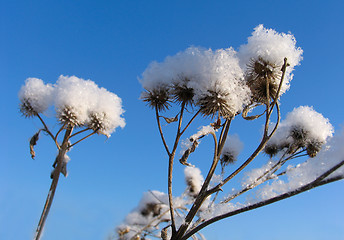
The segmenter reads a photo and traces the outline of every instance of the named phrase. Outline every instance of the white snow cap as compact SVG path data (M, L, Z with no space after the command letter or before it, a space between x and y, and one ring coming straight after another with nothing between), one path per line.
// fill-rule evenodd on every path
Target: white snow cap
M53 92L54 90L52 85L50 84L44 84L43 80L36 78L27 78L25 82L25 85L21 87L19 94L19 98L22 103L26 102L27 103L29 104L36 113L41 113L45 111L52 104L53 98Z
M237 157L243 148L243 144L240 140L239 136L237 135L228 135L228 136L225 143L222 153L222 155L224 155L228 154L234 157L234 158L238 158Z
M44 112L50 105L54 104L58 119L62 122L67 121L78 126L87 126L100 133L109 136L116 128L125 126L125 121L122 117L123 112L121 100L116 94L110 92L103 88L99 88L93 81L79 78L75 76L64 76L62 74L54 85L48 84L45 85L42 80L35 78L28 78L25 84L21 89L19 93L19 98L23 104L29 103L35 112L40 113Z
M204 180L204 179L199 168L195 167L187 167L184 169L185 179L186 181L188 186L190 191L192 187L192 193L196 195L198 194L202 187Z
M279 127L276 132L269 141L269 143L279 144L284 141L288 141L288 138L290 138L290 133L293 128L300 128L307 132L307 139L316 141L324 144L333 134L334 130L328 119L323 117L323 115L315 111L312 107L306 106L301 106L295 109L287 115L285 120L280 123Z
M300 47L296 47L296 41L294 36L290 33L287 34L283 33L279 33L272 29L267 29L262 25L258 25L254 30L253 34L248 39L247 44L240 46L239 50L238 55L240 59L240 63L243 68L246 68L251 59L256 59L260 57L264 60L277 65L282 66L285 58L287 58L287 62L291 65L287 69L283 84L281 90L281 94L289 89L289 83L293 76L291 73L294 69L295 66L299 65L303 57L302 56L303 51Z
M204 97L211 96L211 92L218 93L218 98L224 99L233 114L242 110L243 106L249 102L250 90L244 83L242 70L239 65L239 61L233 48L214 50L195 47L191 47L183 51L178 53L174 56L167 56L164 61L160 63L156 62L152 62L143 73L139 80L144 88L148 91L164 86L169 88L174 84L183 84L185 79L188 79L187 87L194 90L194 99L196 102Z
M65 114L66 108L76 119L76 124L81 125L85 124L105 135L109 136L114 131L116 127L125 127L125 121L121 116L124 111L121 104L121 99L115 94L110 92L103 88L99 88L92 80L86 80L73 76L70 77L61 75L56 84L56 97L55 101L56 111L60 119Z

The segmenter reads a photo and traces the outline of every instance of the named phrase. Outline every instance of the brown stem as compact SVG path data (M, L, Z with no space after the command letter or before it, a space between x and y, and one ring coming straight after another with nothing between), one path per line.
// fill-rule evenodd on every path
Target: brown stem
M336 165L317 178L317 179L306 185L289 192L280 195L269 199L264 201L259 202L237 210L215 217L208 220L186 233L180 240L186 240L193 235L205 227L213 223L226 218L248 211L261 207L265 206L284 199L289 198L293 196L320 186L339 180L344 179L344 175L338 176L331 178L326 178L332 173L340 167L344 165L344 161L342 161Z
M194 116L192 118L181 132L180 134L182 135L190 125L193 121L199 114L201 111L202 110L198 110Z
M181 238L184 234L188 228L196 214L206 198L210 195L207 190L208 187L212 177L214 173L219 160L218 153L218 147L217 139L215 133L211 132L213 133L209 133L213 136L215 147L213 161L207 176L198 195L197 196L189 212L185 218L185 220L184 224L182 224L178 230L176 235L171 238L173 240L181 239Z
M170 153L164 137L162 130L159 116L158 109L159 108L155 107L156 113L156 118L157 122L160 135L163 142L163 144L165 148L168 155L169 156L172 154Z
M80 130L80 131L73 134L72 134L70 138L71 138L77 135L86 131L91 130L91 128L86 128L82 130Z
M176 231L176 227L174 215L173 201L172 186L173 169L173 165L175 154L181 135L182 135L181 130L181 126L183 118L183 115L185 107L185 102L183 102L181 108L180 116L179 119L177 132L176 137L172 151L170 155L169 156L168 175L168 189L169 205L171 218L171 222L172 236L175 235Z
M66 131L65 134L63 141L56 160L57 161L57 165L53 173L53 178L51 186L44 206L38 225L34 239L35 240L39 240L48 214L53 201L53 200L57 186L65 155L68 150L68 141L73 130L73 127L69 126Z
M93 132L79 140L72 144L68 147L69 149L73 147L73 146L86 139L97 133L97 130Z
M44 131L48 133L49 136L50 134L50 136L54 141L58 149L60 150L60 146L57 142L57 140L52 133L51 133L46 124L40 115L37 113L37 115L36 115L40 120L42 123L44 127Z

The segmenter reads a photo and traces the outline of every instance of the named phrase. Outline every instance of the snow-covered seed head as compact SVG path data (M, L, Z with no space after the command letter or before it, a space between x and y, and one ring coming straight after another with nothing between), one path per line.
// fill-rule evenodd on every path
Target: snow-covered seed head
M21 87L19 94L19 98L21 102L20 105L20 110L25 117L31 117L35 116L39 113L44 112L52 103L54 92L53 86L49 84L45 84L41 79L33 78L29 78L25 80L25 85Z
M160 111L164 111L169 109L170 105L171 98L169 90L166 86L160 86L150 90L148 90L142 93L141 97L144 102L147 102L148 105L153 108L157 108L159 112Z
M246 81L252 92L252 96L255 101L263 103L271 99L267 99L267 84L269 84L269 97L273 99L276 97L279 85L279 80L281 76L281 66L278 65L265 60L260 56L257 58L251 58L249 63L247 66Z
M309 141L311 142L307 144L306 149L307 153L309 157L314 158L318 153L321 149L323 144L325 143L314 140L311 140L313 141Z
M264 149L263 151L272 158L273 156L277 155L277 153L281 150L279 146L278 145L273 143L274 144L267 144Z
M26 117L32 117L37 116L38 113L37 113L31 105L29 100L27 99L23 99L20 104L20 112Z
M61 108L57 110L57 111L58 120L63 124L68 124L72 126L81 126L83 123L79 121L77 115L75 114L75 110L72 109L74 108L67 106L63 107L65 108Z
M301 147L304 147L309 135L309 132L300 126L292 126L290 129L290 135L294 141L294 143Z
M222 155L221 160L220 158L221 164L222 166L226 166L230 164L232 164L237 160L235 156L231 153L230 152L226 152L226 153Z
M239 154L243 147L243 143L240 140L238 135L229 135L227 138L226 142L223 149L222 154L220 159L222 167L224 167L228 165L228 164L232 164L236 161Z
M195 198L198 194L202 187L203 182L204 180L202 175L200 169L199 169L195 167L186 167L184 170L186 185L187 183L187 194L191 197Z
M147 203L143 209L141 209L141 214L146 217L147 216L151 215L151 216L155 217L159 215L160 215L161 210L161 206L160 204L151 202L152 203Z

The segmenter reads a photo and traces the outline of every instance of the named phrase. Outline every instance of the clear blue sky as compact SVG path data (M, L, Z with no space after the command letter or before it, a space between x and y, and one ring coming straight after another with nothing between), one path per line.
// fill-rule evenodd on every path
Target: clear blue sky
M255 1L49 1L0 1L0 73L2 89L0 96L1 117L0 122L0 162L0 239L9 240L32 239L51 182L49 177L56 150L48 137L41 137L36 150L36 160L30 160L28 140L41 126L36 119L26 119L19 114L17 93L27 77L36 77L53 84L61 74L90 79L120 96L123 101L127 126L123 129L118 129L109 140L102 136L96 136L75 147L70 154L69 176L60 180L56 195L45 229L44 240L84 240L105 239L137 203L143 192L152 189L166 192L167 163L154 120L154 112L148 109L139 99L141 87L137 79L151 61L156 60L160 61L192 45L215 49L241 46L259 23L283 33L290 31L295 35L298 45L304 49L304 59L295 72L290 91L282 97L282 116L297 106L310 105L327 117L338 132L344 124L343 96L344 42L344 4L342 0L314 1L299 0L283 1L265 0ZM344 239L344 181L325 186L270 206L219 222L204 231L209 240L228 239L282 240L287 239L319 240L326 239ZM236 134L250 135L259 133L260 128L251 128L237 124L239 130L233 129ZM176 182L182 184L181 168L177 167ZM55 121L50 121L49 126L57 128ZM250 141L244 145L255 143Z

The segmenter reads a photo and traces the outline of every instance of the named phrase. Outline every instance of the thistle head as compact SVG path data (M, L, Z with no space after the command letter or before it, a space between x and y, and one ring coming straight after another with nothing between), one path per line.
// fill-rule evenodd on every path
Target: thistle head
M172 96L174 101L178 103L184 103L186 107L187 106L190 105L191 107L194 103L193 99L194 95L194 89L190 87L188 87L188 82L190 81L188 78L184 77L183 79L174 83L173 82L172 91Z
M209 116L213 117L216 115L221 116L225 118L229 118L233 117L236 113L233 113L229 104L227 100L228 93L224 92L220 90L216 91L212 90L208 90L208 94L204 96L198 100L197 104L200 108L201 113L205 116Z
M269 98L275 99L277 94L278 89L281 75L280 66L274 63L265 60L261 57L257 58L252 58L247 66L247 71L246 76L247 84L250 88L252 92L252 96L255 101L264 103L269 100L267 94L267 86L269 90Z
M145 91L147 92L143 92L141 97L144 102L148 102L147 103L150 107L158 109L158 111L163 111L168 110L170 106L171 98L169 90L166 86L161 86L150 90Z

